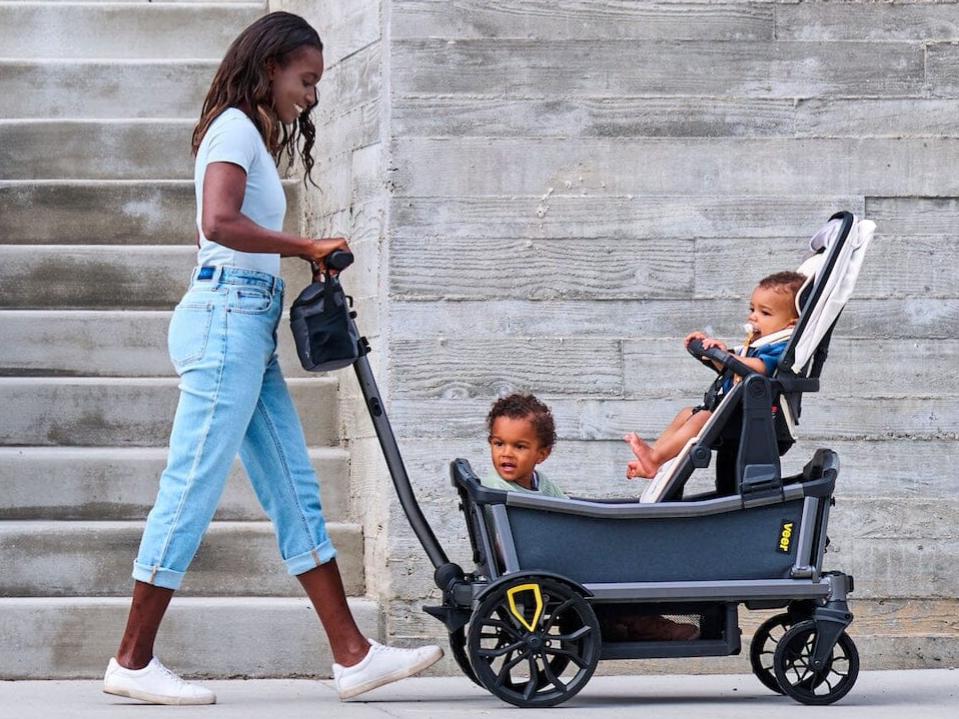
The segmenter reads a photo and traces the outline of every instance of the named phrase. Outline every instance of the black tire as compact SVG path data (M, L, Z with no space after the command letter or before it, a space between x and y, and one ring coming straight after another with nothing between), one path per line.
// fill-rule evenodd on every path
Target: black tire
M765 687L778 694L784 693L776 678L774 670L774 654L779 642L794 622L789 613L782 613L774 616L764 622L756 631L751 642L749 659L753 673Z
M821 671L815 671L812 667L812 654L817 634L816 621L806 620L797 624L787 631L780 640L774 655L774 668L776 679L784 693L801 703L809 705L824 705L836 702L850 691L858 678L859 668L859 655L854 643L847 633L842 633Z
M465 647L465 632L462 627L454 632L449 632L449 645L453 656L456 662L465 675L473 682L481 687L482 685L477 679L470 663L468 657Z
M479 683L503 701L525 708L555 706L575 696L585 685L594 672L600 656L601 640L599 624L592 609L583 597L569 586L555 580L526 575L499 586L483 599L472 615L467 638L467 651L473 671ZM537 590L520 590L516 604L528 626L524 626L511 609L508 594L524 585L536 585ZM526 593L533 599L534 591L540 592L542 603L541 612L531 612ZM563 676L567 669L572 676Z

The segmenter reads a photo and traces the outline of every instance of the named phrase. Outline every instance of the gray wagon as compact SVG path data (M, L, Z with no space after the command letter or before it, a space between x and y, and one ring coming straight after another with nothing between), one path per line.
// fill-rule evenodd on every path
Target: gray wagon
M365 355L354 364L399 497L414 530L434 565L443 604L423 609L446 624L452 653L465 674L496 696L519 707L553 706L580 692L601 660L732 655L741 653L739 610L783 610L762 624L750 644L751 669L765 686L805 704L829 704L843 697L855 683L860 665L856 647L845 631L854 618L847 604L853 577L823 568L829 517L840 466L838 455L828 448L818 449L799 474L782 477L780 458L795 442L803 393L817 391L833 328L852 289L875 225L841 211L811 241L816 254L800 268L811 278L797 299L801 315L780 366L772 377L756 373L730 355L693 343L689 351L702 362L720 361L724 367L707 397L715 410L703 429L639 499L554 498L485 488L464 458L451 462L452 483L460 497L473 554L469 572L448 560L416 502ZM612 636L604 630L614 618L667 616L698 626L696 639L676 641L640 640ZM690 496L683 491L693 471L715 465L715 490ZM722 376L732 371L744 378L724 395L720 390Z

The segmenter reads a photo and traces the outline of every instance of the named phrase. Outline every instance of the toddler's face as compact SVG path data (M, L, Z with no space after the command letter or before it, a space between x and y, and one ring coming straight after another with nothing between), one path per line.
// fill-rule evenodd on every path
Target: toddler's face
M791 293L780 291L773 287L767 288L757 287L751 297L748 321L754 328L753 340L795 325L797 319L794 302L794 297Z
M500 477L508 481L515 482L527 488L531 488L532 476L536 465L549 457L549 450L541 445L532 422L526 418L515 419L502 416L494 420L489 440L493 465Z

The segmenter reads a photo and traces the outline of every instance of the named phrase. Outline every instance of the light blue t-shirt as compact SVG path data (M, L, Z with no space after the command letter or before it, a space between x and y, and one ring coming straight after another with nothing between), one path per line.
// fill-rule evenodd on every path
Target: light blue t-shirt
M286 198L276 165L256 127L243 111L237 108L228 108L215 119L208 129L198 149L194 173L197 211L196 222L200 235L200 246L197 258L198 265L222 265L254 270L278 276L280 272L280 255L273 253L245 253L207 240L203 234L201 224L202 213L203 183L207 165L214 162L229 162L242 167L247 173L245 193L241 209L243 214L257 224L274 231L282 230L286 207Z

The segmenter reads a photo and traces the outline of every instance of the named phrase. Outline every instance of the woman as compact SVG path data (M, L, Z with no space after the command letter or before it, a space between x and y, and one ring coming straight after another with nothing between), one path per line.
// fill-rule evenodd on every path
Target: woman
M134 564L135 587L128 622L116 657L111 659L104 680L104 692L162 704L214 704L214 693L186 682L163 666L153 654L154 639L164 614L212 518L234 457L239 453L260 502L273 520L281 554L290 574L297 575L317 612L331 644L336 689L344 699L421 671L443 656L438 645L406 650L385 647L361 635L349 609L322 512L317 482L308 455L301 426L276 360L276 332L282 309L283 280L279 278L281 256L295 256L311 262L315 273L333 250L349 248L343 238L309 239L282 232L286 202L276 163L285 152L290 165L298 148L310 181L315 130L309 115L316 103L316 86L324 70L321 39L301 17L276 11L257 20L234 41L217 71L193 135L199 252L190 287L173 314L168 335L170 356L181 379L179 403L173 423L168 461Z

